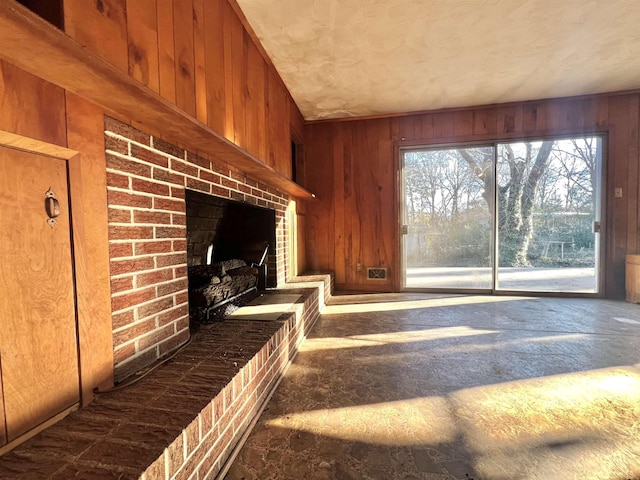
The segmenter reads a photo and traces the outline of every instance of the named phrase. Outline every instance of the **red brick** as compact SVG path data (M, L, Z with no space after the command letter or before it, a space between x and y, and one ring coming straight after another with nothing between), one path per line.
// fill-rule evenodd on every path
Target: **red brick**
M186 304L188 300L188 294L189 293L185 292L175 296L175 304L177 305Z
M155 238L186 238L186 228L182 227L155 227Z
M141 336L138 341L138 349L141 351L146 349L157 344L166 339L171 337L175 333L173 326L168 326L155 330L147 335Z
M178 172L194 177L198 177L198 170L195 166L184 163L186 162L175 160L171 160L171 169Z
M154 266L153 258L148 257L138 259L124 260L110 261L110 267L111 275L118 275L152 269Z
M117 205L124 206L142 208L152 208L152 199L151 197L127 193L118 191L108 190L107 195L108 203L111 207Z
M203 168L210 169L211 167L211 162L207 159L199 155L189 152L187 152L187 161Z
M199 414L200 426L200 440L204 439L210 432L213 427L213 423L212 410L211 405L207 405Z
M243 174L239 172L235 171L230 171L230 177L233 179L237 180L237 181L242 183L246 183L246 176Z
M184 158L185 151L182 149L164 140L154 136L153 139L153 148L161 151L170 155L180 158Z
M153 168L153 174L152 178L156 180L179 185L184 185L185 177L181 175L165 170L157 168Z
M185 226L186 224L186 215L178 214L172 214L171 217L171 223L174 225L178 225Z
M187 271L188 273L187 267L179 267L174 269L174 278L186 278L187 276Z
M186 212L186 208L184 200L176 200L165 198L154 198L153 205L155 209L162 210L166 210L184 213Z
M189 329L183 330L159 345L159 349L160 357L174 350L189 340L190 334Z
M107 116L105 116L105 131L112 132L142 144L149 145L151 136L131 126Z
M200 170L200 175L199 175L201 180L211 183L219 184L221 181L221 176L207 171L205 170Z
M133 245L130 243L113 243L109 245L109 255L111 259L121 257L128 257L133 255Z
M184 431L185 432L185 436L187 451L187 456L191 455L199 444L200 437L199 432L199 423L196 419L188 425Z
M263 207L267 207L267 202L261 199L258 199L258 205Z
M155 290L152 288L145 290L122 295L112 297L111 301L112 307L112 311L115 312L127 308L133 307L141 303L151 300L155 297Z
M136 339L149 332L153 331L155 328L155 319L150 319L136 324L115 333L114 332L113 339L114 347L118 346L129 341Z
M168 298L164 299L161 299L138 308L138 318L145 318L171 308L173 307L173 298Z
M221 187L217 185L211 185L211 194L219 196L225 198L229 198L230 196L230 192L228 189Z
M254 179L250 177L247 177L245 181L246 184L251 186L252 187L256 187L258 186L258 182Z
M126 175L121 174L112 172L107 172L107 186L117 188L129 189L129 181L130 177Z
M187 249L187 241L185 240L175 240L174 239L172 248L174 252L179 252L188 250Z
M132 343L123 347L114 349L114 363L117 364L135 355L135 344Z
M125 210L112 208L108 208L108 219L109 223L131 223L131 210Z
M122 313L116 314L112 316L112 328L117 329L125 326L134 322L134 316L133 311L128 311Z
M109 240L126 240L149 239L153 239L153 227L113 226L109 226Z
M133 289L133 284L132 277L127 277L123 278L111 279L111 293L118 293Z
M173 279L173 270L169 268L168 269L156 270L146 273L140 274L136 276L136 285L138 288L154 284L165 282Z
M233 191L231 192L230 193L230 198L234 200L244 202L245 200L245 195L241 193Z
M200 191L208 193L210 192L210 184L206 182L198 180L191 178L187 178L186 182L186 186L191 189Z
M131 156L144 161L163 167L168 168L169 162L168 158L159 154L137 145L131 145Z
M156 287L157 292L157 296L163 296L171 294L179 291L186 290L188 287L187 279L180 279L173 282L164 285L160 285Z
M180 199L184 200L185 198L185 189L181 187L171 187L171 197Z
M131 160L114 156L116 155L106 154L106 164L108 169L115 170L119 172L124 172L140 176L147 177L151 177L151 167Z
M151 242L139 242L135 243L135 254L138 255L160 253L170 253L172 250L172 245L171 241L155 241Z
M257 205L258 201L259 200L255 197L246 195L245 198L245 202L255 205Z
M242 192L247 194L251 194L252 189L248 186L243 184L239 184L238 186L238 190Z
M161 224L171 224L171 216L169 213L150 211L134 211L134 223L143 224L152 224L156 225Z
M188 315L188 305L182 305L178 307L168 311L164 312L157 317L158 323L161 326L173 322L186 315Z
M167 449L166 451L168 463L168 478L172 478L175 473L177 472L184 462L184 454L183 437L181 434Z
M188 329L190 325L190 322L188 316L185 316L177 321L175 325L176 325L176 330L179 331L184 329Z
M221 184L226 187L234 189L237 189L239 183L233 180L230 180L226 178L222 178Z
M186 252L177 254L165 255L156 257L156 262L158 267L173 266L171 265L186 264L187 260Z
M137 192L141 192L153 194L157 195L168 196L170 192L168 185L158 183L150 181L134 178L132 181L132 190Z
M125 155L128 155L128 143L120 139L114 138L106 135L105 140L105 150L113 151L113 152Z

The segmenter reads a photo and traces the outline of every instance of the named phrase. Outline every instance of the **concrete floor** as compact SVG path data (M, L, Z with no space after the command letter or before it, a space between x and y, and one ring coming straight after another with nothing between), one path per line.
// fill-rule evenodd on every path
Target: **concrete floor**
M621 302L585 299L390 294L334 297L295 360L226 476L226 480L251 479L473 479L477 480L556 479L640 480L640 306Z

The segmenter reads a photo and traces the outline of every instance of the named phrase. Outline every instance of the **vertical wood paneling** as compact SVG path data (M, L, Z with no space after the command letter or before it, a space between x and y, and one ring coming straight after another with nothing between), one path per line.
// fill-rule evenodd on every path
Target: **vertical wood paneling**
M66 146L65 94L64 90L41 79L4 62L0 61L0 129L61 146Z
M244 50L246 54L245 60L246 64L243 68L246 72L247 83L246 94L245 114L246 130L246 140L247 150L258 158L265 158L266 154L266 139L265 130L266 126L265 109L265 92L266 90L265 79L266 64L261 54L245 30L244 35Z
M267 89L267 98L266 127L268 144L267 151L267 164L283 175L290 177L291 173L291 138L288 96L287 92L274 71L270 71L268 76Z
M195 87L196 115L197 119L208 125L207 83L206 78L205 26L205 19L204 6L205 0L193 0L194 45L195 73Z
M396 270L399 265L398 207L395 186L397 148L393 142L416 144L515 138L573 133L608 132L608 149L605 153L605 167L608 181L605 187L606 269L604 284L606 297L624 298L624 265L626 253L637 253L640 248L640 175L639 154L640 95L611 95L535 102L436 112L385 119L310 124L306 126L306 151L315 184L333 184L333 195L319 197L319 201L309 204L307 251L308 258L313 259L319 250L324 263L328 247L322 243L328 239L318 236L318 224L324 231L334 229L334 246L333 264L322 263L323 268L334 270L337 285L346 288L376 289L377 284L364 280L364 274L357 273L357 266L389 266L396 286L400 286ZM616 199L613 194L616 187L623 188L623 199ZM331 176L316 163L332 168Z
M158 30L157 25L158 17L156 0L127 0L126 6L127 10L128 56L128 71L131 76L148 87L155 92L159 92Z
M629 99L625 97L611 97L609 106L610 120L613 127L610 132L610 158L608 192L614 192L614 188L622 188L624 198L614 198L610 195L609 211L607 228L607 238L610 243L607 255L607 293L613 292L617 297L624 292L624 265L627 247L626 243L627 235L628 205L626 200L629 193L629 186L627 177L628 171L628 157L630 141L629 110Z
M205 67L207 98L207 122L212 129L223 134L228 138L226 122L225 63L224 28L224 6L227 0L205 0L204 5L205 28L204 32L205 52Z
M174 32L176 73L176 105L190 115L196 117L195 80L194 39L193 6L191 0L181 0L179 1L174 1Z
M638 163L639 151L639 140L638 123L633 121L639 118L640 114L640 96L632 96L629 102L629 141L627 171L628 184L627 241L627 250L634 252L637 251L638 241L638 208L640 193L638 181L639 175L639 167Z
M173 0L157 0L158 51L159 73L159 94L172 103L176 102L175 46L174 39Z
M229 5L226 10L230 13L226 19L225 28L228 28L228 37L224 40L229 42L230 50L225 51L225 55L229 56L230 64L225 66L230 70L227 76L226 92L231 94L233 137L234 142L242 147L246 147L246 127L245 114L247 82L247 75L246 68L247 62L246 57L248 53L245 47L244 36L244 30L240 20Z
M128 72L128 50L126 8L126 0L102 0L98 1L76 0L63 1L65 32L87 47L92 51L97 53L123 72Z
M106 161L104 149L104 112L97 106L71 93L67 93L66 105L69 147L81 153L68 163L73 215L73 231L75 247L75 269L79 340L82 401L85 405L93 399L93 392L96 387L105 390L113 385L113 351L111 321L111 295L109 279L108 219L106 193Z

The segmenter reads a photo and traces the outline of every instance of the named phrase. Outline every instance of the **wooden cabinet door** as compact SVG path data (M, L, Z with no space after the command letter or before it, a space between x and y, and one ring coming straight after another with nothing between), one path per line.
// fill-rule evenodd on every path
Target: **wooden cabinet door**
M67 163L63 160L6 148L0 146L0 295L0 353L7 441L11 441L79 401L79 380L73 266L67 179ZM45 201L46 194L51 189L59 203L59 214L53 226L47 223L48 216Z

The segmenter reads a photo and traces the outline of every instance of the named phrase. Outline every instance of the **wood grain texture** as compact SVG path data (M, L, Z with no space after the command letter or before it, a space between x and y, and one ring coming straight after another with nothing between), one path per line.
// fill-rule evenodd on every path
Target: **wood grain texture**
M246 147L249 152L258 158L266 158L266 143L267 139L266 132L266 65L259 51L245 31L244 36L244 44L243 48L246 52L245 60L246 64L243 69L246 73L247 80L246 87L245 119L246 125ZM286 176L286 172L283 172L276 167L276 171Z
M624 298L624 265L626 253L638 253L640 246L640 178L638 129L640 125L640 96L634 94L622 95L613 94L451 110L375 119L310 123L305 126L305 138L309 188L317 192L319 202L307 204L306 225L307 267L311 270L334 270L337 288L372 290L401 288L398 273L400 267L398 227L399 200L397 194L398 146L431 145L565 135L598 133L607 136L604 164L607 181L605 186L603 220L605 228L604 273L604 295L609 298ZM359 263L364 268L371 266L387 266L393 281L386 285L372 285L356 270ZM613 197L615 187L623 188L623 199Z
M0 236L0 287L6 300L0 303L0 317L3 323L0 332L0 347L2 351L2 376L8 441L13 440L79 400L78 356L76 337L76 320L70 228L71 219L67 187L67 164L66 160L0 147L0 222L3 226ZM45 192L53 190L59 203L60 213L53 228L48 224L44 204Z
M159 91L160 95L170 102L175 104L176 98L175 53L173 11L173 0L157 0L158 55L159 69Z
M2 368L2 357L0 351L0 446L1 446L7 443L6 419L5 416L4 393L4 390L2 382L2 374L1 376Z
M127 12L128 56L128 70L130 75L156 93L160 93L158 33L158 16L156 0L127 0L126 4Z
M207 90L207 120L210 128L228 137L226 133L226 97L224 67L225 69L224 27L224 8L225 0L207 0L204 5L205 28L204 32L205 52L205 70Z
M195 74L195 88L196 116L199 121L208 124L207 84L206 77L205 22L205 0L193 0L194 52Z
M113 353L111 319L111 301L109 263L108 222L106 190L106 161L103 142L104 122L104 113L102 109L74 94L68 94L66 107L69 145L80 153L69 161L69 175L73 214L74 256L76 280L82 403L86 405L93 399L93 390L97 387L103 390L113 386Z
M174 142L216 157L257 178L300 198L313 198L310 193L274 170L257 158L230 142L183 110L172 104L127 75L119 71L109 63L88 51L79 44L30 12L14 6L14 2L0 4L0 58L41 77L120 115L131 119L155 132L159 131ZM63 115L64 108L54 109L59 115Z
M27 137L62 146L66 146L66 128L64 114L64 90L5 62L0 61L0 126L0 130L6 130Z
M173 6L174 26L175 57L176 67L176 106L192 117L196 117L195 64L193 8L192 0L175 1Z
M63 0L65 32L77 41L102 57L122 72L129 72L126 9L126 0Z

